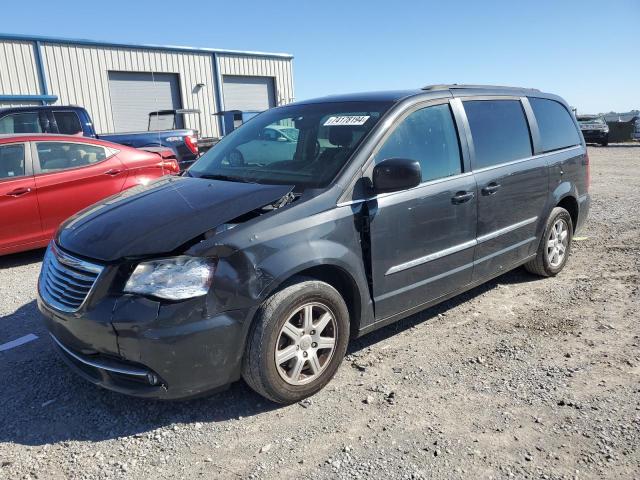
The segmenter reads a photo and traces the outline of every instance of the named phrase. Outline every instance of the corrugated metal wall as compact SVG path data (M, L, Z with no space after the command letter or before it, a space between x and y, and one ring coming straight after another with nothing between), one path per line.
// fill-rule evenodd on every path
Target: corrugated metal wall
M293 102L294 96L292 66L291 59L283 58L240 55L218 54L220 73L222 76L229 75L267 76L275 78L276 102L278 106Z
M180 92L183 107L200 109L200 124L194 116L185 116L186 127L199 128L204 136L219 136L219 118L213 115L218 109L216 98L217 81L213 58L217 58L219 76L230 75L263 76L274 78L276 105L283 105L293 101L294 96L291 58L275 56L238 53L214 53L210 51L181 51L168 49L122 46L96 45L45 39L41 37L41 58L44 65L44 79L48 87L48 92L43 92L38 72L35 40L0 39L0 95L36 95L47 94L59 96L56 104L64 105L73 104L83 106L92 114L96 130L100 133L110 132L114 130L108 79L108 71L176 73L180 75ZM2 106L30 105L34 103L21 99L14 101L3 101ZM202 88L195 88L198 83L205 84Z
M14 95L41 94L36 65L34 47L34 43L26 41L0 41L0 94L5 95Z
M144 49L102 47L65 44L42 43L43 59L50 91L59 97L58 104L74 104L84 106L92 114L97 132L114 132L108 78L108 71L151 72L177 73L180 77L180 91L184 108L195 108L201 111L201 126L192 115L186 115L185 122L188 128L201 128L203 136L219 136L216 118L211 115L218 109L215 100L212 56L205 53L189 53ZM205 83L204 88L193 90L198 83Z

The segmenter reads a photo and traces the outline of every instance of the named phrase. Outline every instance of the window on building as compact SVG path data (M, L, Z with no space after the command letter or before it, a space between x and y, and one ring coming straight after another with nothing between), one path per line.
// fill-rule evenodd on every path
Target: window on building
M41 172L45 173L87 166L97 163L106 159L109 155L108 151L102 146L76 143L66 142L38 142L37 145L38 156Z
M376 163L389 158L401 158L419 161L421 166L423 182L455 175L461 173L461 157L456 128L454 123L449 105L445 104L424 108L416 111L407 116L390 135L376 155L375 159Z
M538 98L528 98L537 121L543 152L552 151L577 145L581 143L580 136L571 116L563 105L553 100Z
M25 175L25 148L23 144L14 144L10 145L4 145L0 146L0 180L9 179L17 177L21 177Z
M29 133L42 133L42 129L39 120L39 116L37 112L33 113L18 113L6 115L0 119L0 134Z
M472 136L475 153L475 160L474 169L479 169L515 160L526 158L532 155L531 139L528 124L520 100L477 100L475 101L465 101L464 106L467 116Z
M59 133L62 134L75 135L82 132L82 127L78 116L75 112L71 111L54 111L53 114L57 124Z

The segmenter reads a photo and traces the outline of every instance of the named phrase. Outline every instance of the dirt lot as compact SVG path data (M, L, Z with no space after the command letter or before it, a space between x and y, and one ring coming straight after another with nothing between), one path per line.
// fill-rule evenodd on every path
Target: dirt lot
M38 317L33 297L42 251L0 259L0 345L33 334L39 338L0 352L0 478L395 478L640 478L640 145L591 148L593 205L589 223L576 243L567 269L556 278L540 280L518 269L451 301L353 342L347 359L327 389L305 402L282 408L269 403L240 383L213 397L187 403L161 403L131 399L99 389L74 376L56 356Z

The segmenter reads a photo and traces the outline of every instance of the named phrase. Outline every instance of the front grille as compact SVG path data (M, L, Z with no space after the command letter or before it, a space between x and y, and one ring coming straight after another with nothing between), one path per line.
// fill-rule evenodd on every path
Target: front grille
M75 312L82 306L103 269L103 267L74 257L59 250L52 241L45 254L39 281L39 291L44 301L52 307L58 310L68 312Z

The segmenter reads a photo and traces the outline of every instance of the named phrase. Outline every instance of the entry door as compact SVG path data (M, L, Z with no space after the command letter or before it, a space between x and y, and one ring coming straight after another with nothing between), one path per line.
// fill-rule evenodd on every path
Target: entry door
M0 227L0 253L20 245L28 245L42 240L42 231L38 209L35 184L32 172L28 144L17 143L0 145L0 210L1 214Z
M463 102L473 142L472 166L478 187L478 213L477 244L475 257L474 280L484 278L507 270L515 263L526 258L535 246L537 226L546 219L540 218L548 198L548 170L546 157L532 157L531 135L520 99L504 100L476 100Z
M127 174L125 167L115 154L115 152L100 145L96 145L70 142L37 142L35 148L37 163L36 176L35 180L44 234L50 238L60 224L67 218L90 205L122 190Z
M471 282L476 231L477 211L475 178L468 172L463 172L461 154L457 135L449 103L419 108L407 114L385 141L375 156L375 163L390 158L405 158L420 161L423 183L418 187L404 191L380 195L369 203L373 288L376 320L381 320L423 304L460 288Z

